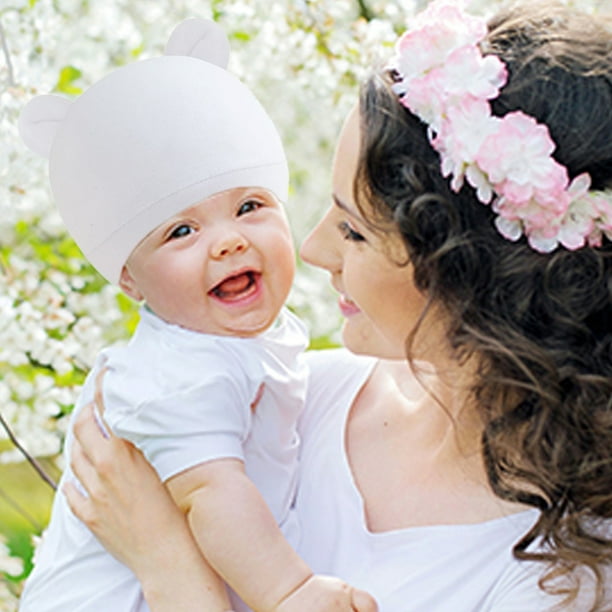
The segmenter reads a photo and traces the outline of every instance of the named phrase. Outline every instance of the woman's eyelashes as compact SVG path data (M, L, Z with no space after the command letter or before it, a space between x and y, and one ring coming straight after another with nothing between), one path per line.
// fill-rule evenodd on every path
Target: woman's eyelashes
M363 242L366 240L364 236L355 230L350 226L348 222L343 221L338 224L338 227L344 238L344 239L355 242Z

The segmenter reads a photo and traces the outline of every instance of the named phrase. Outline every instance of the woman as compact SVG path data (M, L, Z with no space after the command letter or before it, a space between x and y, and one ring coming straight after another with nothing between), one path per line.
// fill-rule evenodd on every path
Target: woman
M451 4L434 2L399 43L394 69L372 76L363 87L359 107L349 115L339 138L334 164L332 205L301 249L304 259L329 271L344 315L343 340L347 350L312 353L309 399L302 423L301 481L295 507L302 534L296 549L316 572L333 574L375 595L381 610L546 610L557 604L568 610L610 610L612 478L612 31L597 21L556 4L537 3L498 15L486 27ZM74 468L92 497L86 500L73 489L67 492L73 509L138 576L154 610L178 609L177 598L198 602L197 553L180 516L139 454L118 439L103 440L89 410L80 417Z

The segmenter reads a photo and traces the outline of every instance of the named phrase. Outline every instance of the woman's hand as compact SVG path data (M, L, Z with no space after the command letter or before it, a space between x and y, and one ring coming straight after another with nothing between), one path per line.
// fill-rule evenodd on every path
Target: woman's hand
M202 557L189 530L185 517L175 504L153 468L138 449L128 442L113 435L102 420L103 408L101 388L104 371L98 377L95 403L85 406L75 422L74 432L75 438L71 452L71 467L87 493L87 498L70 482L63 488L69 504L75 515L87 525L111 554L131 569L139 579L149 606L157 612L198 609L222 612L230 608L224 585Z
M123 563L135 569L143 554L150 554L151 542L150 534L163 526L167 527L182 522L182 515L174 503L152 467L137 448L130 443L112 435L107 438L103 437L96 421L93 404L83 408L75 424L75 438L71 452L71 466L74 473L87 492L87 498L70 482L65 485L64 492L73 511L94 533L110 553Z

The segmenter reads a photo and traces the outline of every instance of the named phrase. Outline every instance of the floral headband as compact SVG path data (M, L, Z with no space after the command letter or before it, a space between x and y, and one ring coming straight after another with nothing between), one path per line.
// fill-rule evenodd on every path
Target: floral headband
M483 56L478 45L486 38L488 30L485 20L464 13L462 0L435 0L415 19L415 28L403 34L396 45L396 56L391 65L400 76L393 87L403 105L428 125L430 143L440 156L443 177L452 177L451 188L456 192L460 190L465 180L473 187L480 202L488 205L492 200L496 228L508 240L515 241L525 234L531 247L540 252L551 252L560 244L571 251L587 245L600 247L603 234L612 241L612 190L590 191L591 178L586 172L569 181L567 169L552 158L555 145L547 127L521 111L510 112L503 117L492 116L489 100L496 98L507 80L507 67L497 55Z

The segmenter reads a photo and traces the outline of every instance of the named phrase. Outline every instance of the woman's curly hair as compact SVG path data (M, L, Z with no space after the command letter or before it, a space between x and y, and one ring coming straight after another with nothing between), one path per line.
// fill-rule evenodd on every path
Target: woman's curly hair
M490 484L497 496L539 508L539 521L513 548L518 559L544 561L547 565L540 583L546 591L565 594L569 603L578 595L580 570L586 568L595 576L598 589L593 611L603 606L604 571L612 566L612 349L612 243L604 238L602 247L540 254L529 247L524 238L513 244L495 230L492 208L479 202L469 185L454 193L441 173L439 157L428 142L426 126L400 104L390 88L394 75L384 71L371 77L362 88L360 104L362 127L361 155L355 183L355 196L362 213L374 224L392 221L403 237L417 287L447 314L449 343L458 358L477 355L479 366L473 392L484 423L482 450ZM519 109L547 125L557 146L553 157L566 167L571 178L588 171L594 190L612 189L612 28L602 20L546 1L509 8L492 19L482 52L498 54L508 66L509 81L491 107L500 116Z

